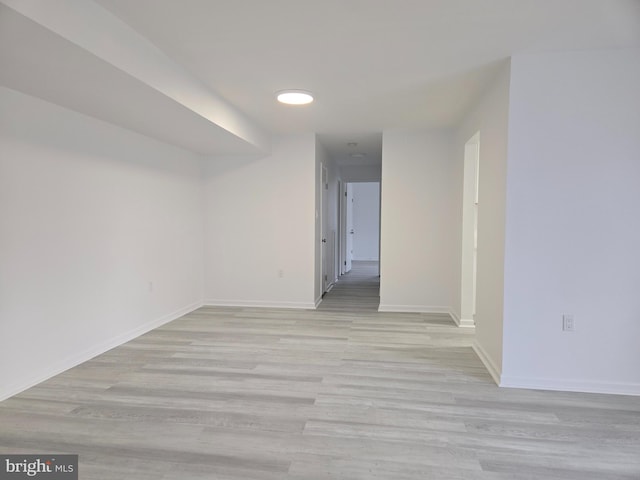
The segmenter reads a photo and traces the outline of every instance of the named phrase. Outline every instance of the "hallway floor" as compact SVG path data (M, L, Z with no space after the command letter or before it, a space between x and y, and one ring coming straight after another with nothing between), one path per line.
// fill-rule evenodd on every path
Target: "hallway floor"
M377 312L379 304L379 291L380 287L379 264L377 261L353 261L351 270L340 277L339 281L335 283L332 289L326 293L319 306L318 309L324 311L349 312Z

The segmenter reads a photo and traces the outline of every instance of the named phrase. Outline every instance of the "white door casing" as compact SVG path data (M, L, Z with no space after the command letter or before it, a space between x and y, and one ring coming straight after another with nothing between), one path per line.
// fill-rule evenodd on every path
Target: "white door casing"
M333 260L330 255L328 233L328 172L324 163L321 167L321 231L321 262L322 278L321 276L322 294L326 293L332 281L329 277L331 263Z
M353 237L354 233L353 222L353 185L350 183L346 183L346 226L345 230L346 238L346 248L345 259L346 263L345 268L345 273L350 271L352 267L353 249Z

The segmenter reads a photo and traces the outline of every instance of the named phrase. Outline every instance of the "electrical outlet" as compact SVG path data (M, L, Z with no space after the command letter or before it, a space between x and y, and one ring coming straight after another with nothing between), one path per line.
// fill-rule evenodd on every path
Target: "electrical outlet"
M152 293L154 289L154 286L152 281L149 281L148 284L148 289L149 293Z
M278 277L279 278L283 278L284 276L284 270L282 269L278 269L277 273Z
M570 332L574 332L575 330L575 325L574 316L571 314L564 314L563 317L562 327L563 331Z

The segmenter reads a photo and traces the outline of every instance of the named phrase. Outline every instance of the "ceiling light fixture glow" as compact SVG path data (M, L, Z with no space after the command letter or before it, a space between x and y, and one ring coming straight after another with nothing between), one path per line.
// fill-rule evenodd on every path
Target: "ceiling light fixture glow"
M356 153L352 153L349 155L353 158L362 158L367 154L359 152L354 152Z
M307 91L303 90L285 90L277 92L277 100L282 103L292 105L303 105L311 103L314 99L311 93Z

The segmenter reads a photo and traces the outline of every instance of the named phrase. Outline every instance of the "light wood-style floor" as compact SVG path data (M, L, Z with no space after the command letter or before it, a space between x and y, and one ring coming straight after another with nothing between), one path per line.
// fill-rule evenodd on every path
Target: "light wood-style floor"
M0 453L78 453L81 480L204 479L322 479L591 480L640 479L640 398L632 397L519 390L497 388L470 347L474 332L456 328L449 318L439 315L377 313L373 307L378 293L373 277L357 270L331 291L318 311L204 307L0 404Z
M340 280L333 287L324 297L318 309L322 311L346 312L353 313L377 312L379 305L379 295L380 283L378 261L353 261L351 271L343 275Z

